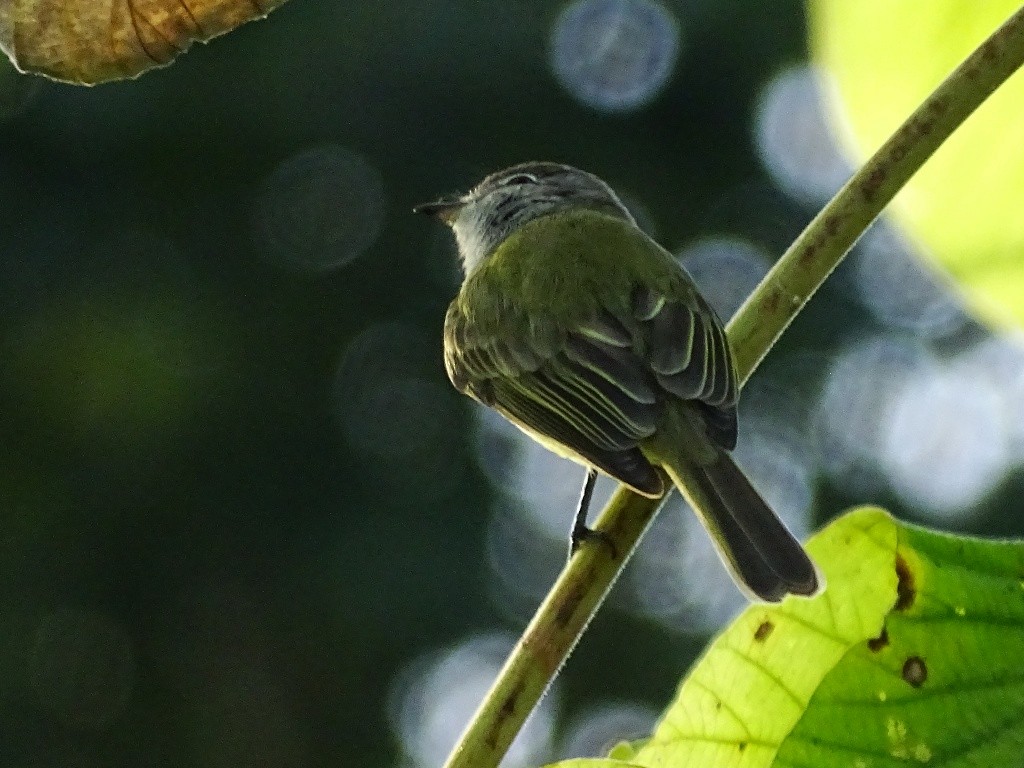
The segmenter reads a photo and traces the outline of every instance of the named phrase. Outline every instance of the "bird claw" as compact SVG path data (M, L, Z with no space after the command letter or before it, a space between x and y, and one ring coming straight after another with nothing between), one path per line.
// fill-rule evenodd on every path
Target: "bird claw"
M618 557L617 548L609 535L602 531L590 528L584 525L573 527L570 537L570 542L569 555L570 559L577 552L584 542L591 540L598 540L604 543L609 549L614 559Z

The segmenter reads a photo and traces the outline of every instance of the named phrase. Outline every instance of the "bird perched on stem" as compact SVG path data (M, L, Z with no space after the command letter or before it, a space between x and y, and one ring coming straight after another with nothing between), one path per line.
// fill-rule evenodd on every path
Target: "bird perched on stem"
M737 441L737 378L723 326L676 259L638 228L630 213L607 184L585 171L550 162L529 162L489 175L470 192L419 206L416 211L435 215L453 229L466 277L445 318L445 366L455 388L497 411L551 450L589 468L572 532L573 549L593 533L584 523L596 470L609 475L643 496L661 498L674 483L697 513L738 584L751 595L765 601L780 601L786 594L813 595L818 589L817 573L809 557L729 456Z

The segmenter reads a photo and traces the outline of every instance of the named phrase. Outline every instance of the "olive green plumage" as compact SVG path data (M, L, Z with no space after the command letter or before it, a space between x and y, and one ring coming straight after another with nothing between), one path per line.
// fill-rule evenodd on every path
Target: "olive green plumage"
M722 329L677 262L631 223L609 215L582 209L554 213L530 222L511 234L467 280L448 312L445 325L445 362L454 386L499 411L546 442L553 439L557 452L586 461L648 496L663 495L662 479L643 458L640 443L654 434L668 404L652 364L661 364L663 381L718 412L718 421L735 425L735 376ZM649 251L650 257L639 262L621 259L622 252ZM673 382L668 371L682 372L684 381ZM722 434L722 441L731 444L735 434Z
M740 584L764 600L780 600L786 593L811 594L818 588L814 568L805 553L727 455L736 443L737 378L723 326L675 259L639 229L611 191L598 178L559 164L529 163L491 176L466 196L425 207L453 225L468 275L445 320L445 364L455 388L494 408L552 450L612 476L642 494L658 498L667 491L661 466L695 508Z

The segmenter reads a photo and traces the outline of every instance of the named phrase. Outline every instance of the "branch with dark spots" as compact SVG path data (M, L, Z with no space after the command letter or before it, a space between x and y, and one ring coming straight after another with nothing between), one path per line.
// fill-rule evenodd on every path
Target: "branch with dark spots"
M581 589L574 592L566 596L564 603L560 606L555 618L556 623L561 626L566 626L570 624L573 616L579 607L582 599Z
M513 716L522 694L521 686L510 691L500 707L499 712L500 717L494 722L491 729L486 738L487 743L493 748L497 748L502 742L503 737L502 730Z

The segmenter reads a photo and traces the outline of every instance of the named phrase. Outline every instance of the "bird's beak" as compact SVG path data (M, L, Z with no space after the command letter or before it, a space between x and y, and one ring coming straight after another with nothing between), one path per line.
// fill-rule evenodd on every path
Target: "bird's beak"
M459 195L452 195L440 199L436 201L418 205L413 208L413 213L430 215L440 219L447 224L451 225L458 214L459 211L465 203L463 196Z

